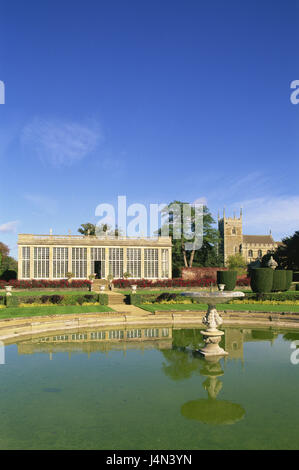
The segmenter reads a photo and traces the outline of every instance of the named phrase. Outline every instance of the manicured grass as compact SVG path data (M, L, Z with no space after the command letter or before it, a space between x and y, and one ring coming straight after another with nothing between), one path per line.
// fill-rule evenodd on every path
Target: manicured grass
M299 313L299 305L284 305L250 304L219 304L216 308L220 311L227 310L261 312L284 312ZM158 311L184 311L188 310L197 311L206 311L208 306L205 304L166 304L155 303L151 304L145 304L137 305L141 308L147 311L153 312Z
M98 313L111 312L114 310L107 306L99 305L84 306L76 305L73 306L54 306L32 307L11 307L0 309L0 319L10 318L25 317L37 316L52 315L60 315L82 313L82 314L87 313L100 312Z

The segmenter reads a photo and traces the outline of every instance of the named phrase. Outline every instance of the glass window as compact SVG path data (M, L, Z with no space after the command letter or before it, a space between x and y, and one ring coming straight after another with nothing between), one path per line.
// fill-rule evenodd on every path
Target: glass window
M123 248L109 248L109 274L110 274L115 278L122 278L123 276Z
M248 255L251 259L253 256L253 251L251 250L248 251Z
M22 247L22 278L30 278L30 247Z
M158 249L144 249L144 277L147 278L158 278Z
M87 276L87 248L72 248L72 274L73 272L75 278L86 278Z
M68 271L68 248L64 247L65 248L59 247L54 247L53 250L53 278L66 278L66 274Z
M49 248L47 247L34 247L34 278L43 279L49 278Z
M139 248L128 248L127 251L127 272L130 273L132 278L141 278L141 249Z

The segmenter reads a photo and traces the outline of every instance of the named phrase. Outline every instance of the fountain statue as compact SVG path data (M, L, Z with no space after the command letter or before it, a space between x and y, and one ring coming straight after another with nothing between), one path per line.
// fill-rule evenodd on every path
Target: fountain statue
M229 354L223 349L219 345L221 338L225 333L217 328L223 323L223 319L216 309L216 304L229 302L231 300L235 298L240 298L245 296L244 292L234 291L223 291L223 286L222 284L219 292L185 292L181 294L185 296L202 300L203 303L208 304L208 310L202 321L206 328L205 330L201 331L204 339L205 345L199 352L206 357L211 356L223 356Z

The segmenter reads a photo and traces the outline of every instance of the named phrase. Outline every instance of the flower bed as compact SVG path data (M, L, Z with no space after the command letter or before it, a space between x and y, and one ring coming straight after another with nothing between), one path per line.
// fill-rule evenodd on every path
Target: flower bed
M87 280L72 280L70 283L67 279L55 280L37 280L31 279L33 280L12 280L8 281L0 280L0 289L4 289L6 285L7 286L13 286L14 288L25 289L48 288L65 288L69 289L73 288L82 288L87 289L91 286L91 281Z

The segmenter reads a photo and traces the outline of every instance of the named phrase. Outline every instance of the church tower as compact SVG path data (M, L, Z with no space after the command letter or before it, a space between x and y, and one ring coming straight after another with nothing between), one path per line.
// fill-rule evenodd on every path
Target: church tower
M243 235L242 230L242 208L240 211L240 216L237 218L234 212L234 218L226 217L224 208L222 217L221 219L218 213L218 226L220 235L222 242L222 248L224 260L224 264L226 267L228 257L242 252Z

